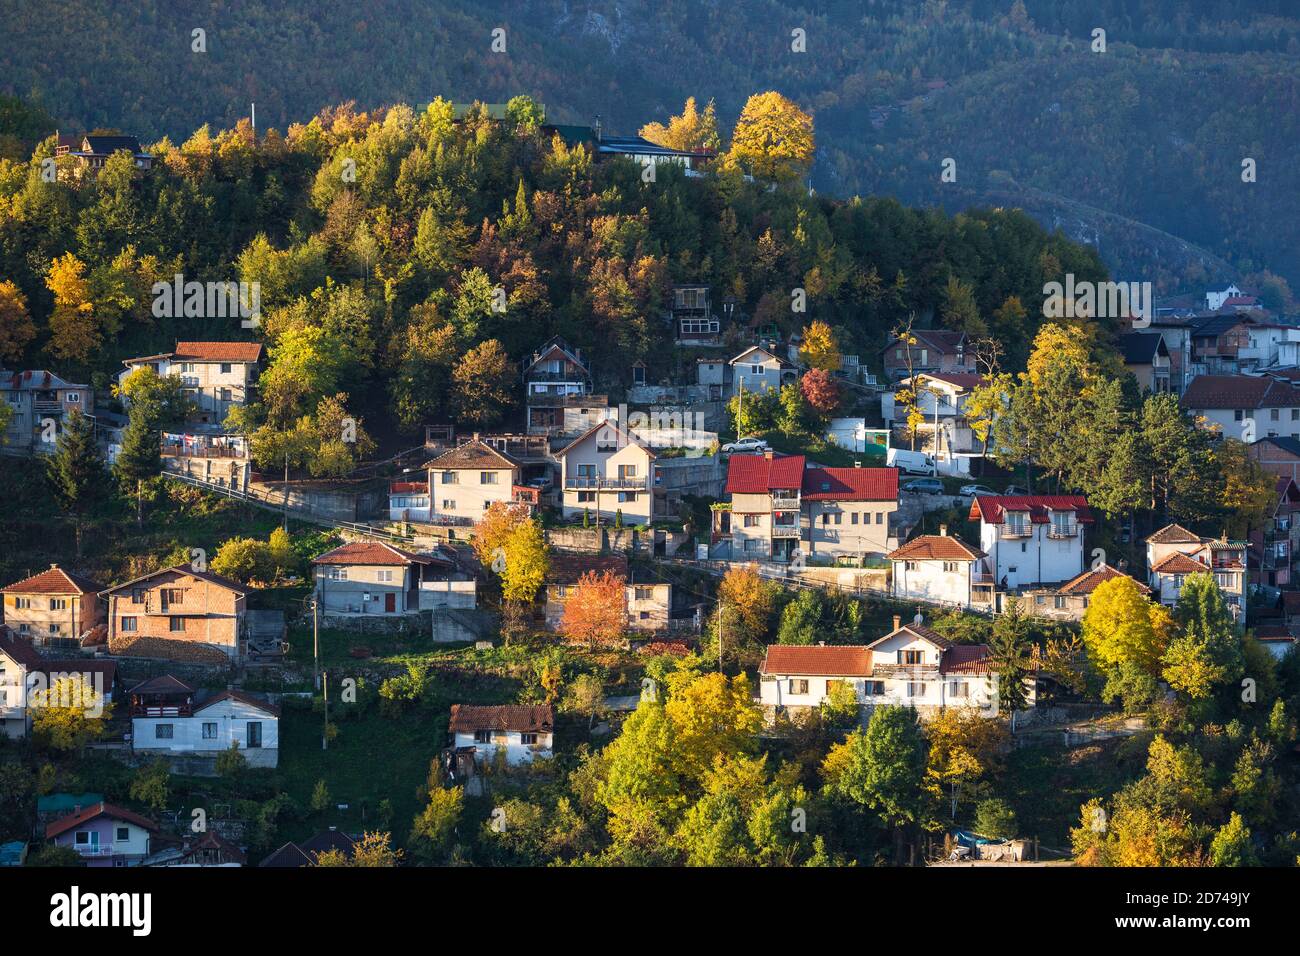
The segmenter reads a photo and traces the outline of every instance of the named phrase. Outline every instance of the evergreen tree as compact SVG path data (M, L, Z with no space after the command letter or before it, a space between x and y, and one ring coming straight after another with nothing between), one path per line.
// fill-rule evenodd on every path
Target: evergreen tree
M127 493L134 486L137 508L137 523L142 527L144 491L146 483L160 474L162 469L160 431L149 422L149 416L133 407L127 426L124 431L121 449L113 466L114 475Z
M57 440L54 452L46 461L46 474L54 494L64 512L71 516L74 521L76 557L82 556L82 536L85 515L103 499L105 467L95 439L93 425L79 410L73 409L64 424L64 429Z

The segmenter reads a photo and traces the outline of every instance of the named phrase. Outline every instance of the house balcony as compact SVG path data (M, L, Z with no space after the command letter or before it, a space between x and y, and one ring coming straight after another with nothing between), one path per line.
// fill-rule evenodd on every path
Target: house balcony
M1058 525L1054 524L1049 527L1047 533L1047 537L1055 539L1068 539L1076 537L1078 532L1078 526L1074 522L1066 525Z
M565 477L564 486L566 490L602 490L649 491L649 486L648 478L616 478L594 477Z
M771 530L771 537L778 539L793 539L797 540L801 538L801 528L797 525L774 525Z
M188 704L155 704L153 705L133 705L130 710L130 716L135 717L151 717L155 718L168 717L192 717L192 706Z
M971 571L971 584L977 586L994 586L996 582L994 575L986 571Z
M929 680L938 679L939 675L938 665L879 664L874 664L872 670L872 677L878 679Z
M1001 528L1001 536L1005 538L1027 538L1032 537L1032 525L1027 523L1023 525L1011 524L1004 524Z
M590 376L584 370L572 369L558 371L532 370L526 374L525 379L527 383L552 383L571 384L577 387L585 388Z
M38 400L33 401L33 410L38 415L61 415L64 409L62 403L57 400Z
M536 506L540 504L541 500L541 490L535 487L514 485L512 488L512 501L516 503L525 504Z
M797 511L801 509L800 500L798 496L790 497L778 497L774 496L772 499L772 511Z

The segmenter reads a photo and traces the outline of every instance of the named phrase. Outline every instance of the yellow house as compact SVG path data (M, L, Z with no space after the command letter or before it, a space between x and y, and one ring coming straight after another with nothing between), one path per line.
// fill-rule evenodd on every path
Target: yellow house
M16 634L37 644L44 644L51 640L77 639L104 621L98 595L103 587L83 576L69 572L54 564L49 569L3 588L4 621Z

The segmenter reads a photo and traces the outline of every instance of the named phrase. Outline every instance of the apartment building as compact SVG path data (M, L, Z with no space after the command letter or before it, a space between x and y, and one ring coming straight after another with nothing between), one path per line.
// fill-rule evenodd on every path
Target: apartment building
M8 371L0 370L0 395L11 407L13 414L3 437L5 447L25 453L47 454L53 451L59 435L63 433L68 418L74 410L91 417L94 411L94 396L91 386L68 382L54 373L44 370Z

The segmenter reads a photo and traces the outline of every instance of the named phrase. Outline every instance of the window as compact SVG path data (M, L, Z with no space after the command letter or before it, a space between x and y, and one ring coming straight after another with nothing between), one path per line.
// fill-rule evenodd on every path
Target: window
M1243 410L1234 410L1234 420L1239 422L1243 420L1244 414Z
M920 650L900 650L901 662L903 665L915 666L923 664L923 652Z
M491 743L492 737L492 731L489 729L480 729L475 731L474 736L475 742L483 744Z
M789 682L789 692L792 694L808 694L808 679L791 679Z
M218 724L215 722L204 722L202 725L202 739L209 740L213 740L217 739L218 733Z
M637 477L637 468L635 464L618 465L618 477L621 479L633 479Z
M129 827L117 827L115 830L115 838L117 842L129 842L130 838L130 832Z
M952 561L945 561L943 564L943 571L946 573L955 573L960 571L960 563Z
M851 524L856 525L859 523L859 517L858 513L854 512L851 515Z
M380 583L392 583L394 580L394 572L390 569L382 569L377 572L377 578Z
M1275 421L1279 420L1280 412L1279 408L1270 409L1270 420Z
M25 623L19 625L19 634L25 634L29 633L30 629L29 625Z
M1066 606L1066 598L1062 595L1056 595L1054 598L1054 607L1057 609L1064 609Z
M456 501L452 499L443 499L441 506L441 510L446 511L453 511L457 509Z
M57 635L61 633L61 624L50 624L49 627L49 633L52 635Z
M125 633L134 632L137 630L137 618L133 616L123 616L120 622L120 630Z
M919 563L912 561L904 561L905 570L909 572L916 571Z
M167 724L159 724L155 725L155 739L173 739L174 735L174 725L169 723Z
M759 516L750 514L743 515L742 525L747 528L758 527L760 523Z
M864 693L870 696L883 696L885 693L885 685L883 681L866 681L864 685Z
M751 365L751 374L758 377L762 372L762 365Z
M494 485L498 483L498 475L496 472L486 471L480 473L480 484L485 485Z
M31 598L19 597L15 599L15 608L20 609L29 609L31 606Z
M74 836L74 843L78 846L90 846L92 834L87 831L77 831ZM93 835L97 837L97 833Z
M761 542L757 539L748 539L744 541L744 546L743 550L747 552L755 552L759 551Z
M906 686L906 690L908 698L917 698L924 697L926 692L926 684L923 682L908 682Z
M259 749L262 745L262 727L261 722L247 722L246 727L246 740L248 749Z
M882 524L884 519L884 512L877 512L875 516L875 523L878 525Z
M230 374L232 371L232 363L220 363L220 374Z
M168 588L162 590L161 594L162 604L165 606L172 604L182 604L184 592L182 588Z
M635 600L640 601L651 600L653 597L653 589L650 587L637 586L634 592L635 596Z
M69 392L65 394L66 402L70 404L80 404L81 400L81 396L80 393L74 392Z
M949 696L953 698L960 698L964 699L969 697L969 686L967 682L963 681L953 681L950 688Z
M538 735L534 732L521 732L520 737L520 743L526 745L536 745L538 740Z
M132 603L139 604L145 603L146 597L146 588L133 588L131 594Z
M441 483L445 485L458 484L458 477L456 471L445 471L441 473Z
M577 494L577 499L579 503L591 503L596 501L596 493L591 491L579 491Z
M186 625L185 618L176 616L172 616L169 620L169 630L172 632L184 632L186 629Z
M326 578L330 580L341 581L348 581L347 568L338 566L330 566L326 568Z
M645 621L651 619L651 612L643 610L639 612L639 620Z
M218 397L220 401L227 402L231 401L232 395L230 388L227 387L223 387L218 390Z
M50 601L50 610L66 610L68 605L67 599L61 598L52 598Z

